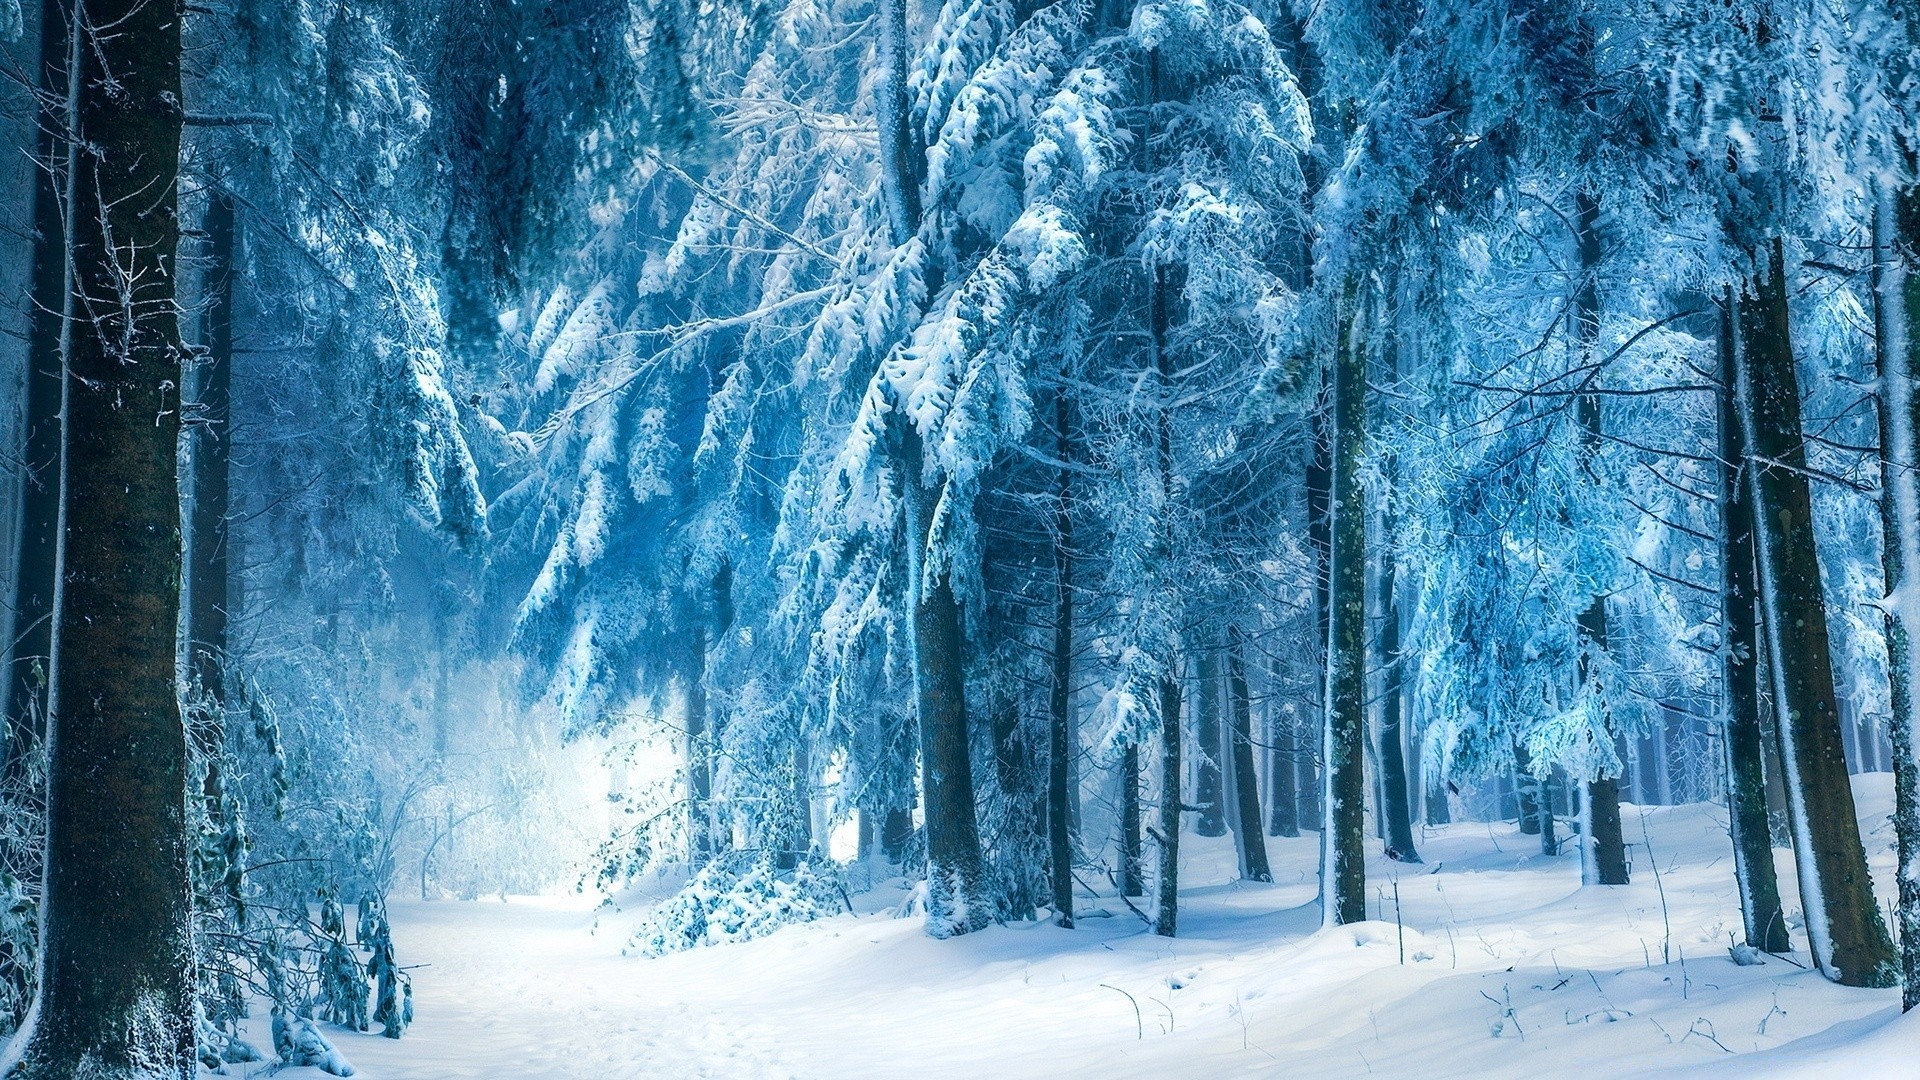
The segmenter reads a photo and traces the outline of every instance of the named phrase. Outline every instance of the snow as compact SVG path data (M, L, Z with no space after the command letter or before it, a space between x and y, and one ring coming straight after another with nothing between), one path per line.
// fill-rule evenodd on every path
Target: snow
M400 1041L326 1027L327 1036L371 1080L527 1077L1219 1077L1263 1073L1294 1077L1536 1077L1575 1066L1596 1076L1896 1076L1907 1070L1920 1043L1920 1015L1898 1019L1898 991L1842 988L1781 957L1739 967L1727 951L1741 921L1723 813L1713 806L1622 808L1632 837L1645 825L1660 881L1637 843L1632 886L1581 889L1577 853L1547 859L1509 823L1467 822L1426 830L1423 867L1368 860L1371 921L1323 930L1314 896L1315 835L1271 840L1277 884L1237 882L1232 839L1184 838L1182 938L1156 938L1112 895L1083 900L1079 930L1062 930L1044 922L998 927L944 942L926 938L920 920L891 917L904 894L896 881L852 898L860 913L789 928L762 939L644 959L621 954L651 900L672 894L678 881L657 881L604 910L585 897L393 904L400 962L415 966L417 1022ZM1891 884L1890 777L1856 777L1873 869Z

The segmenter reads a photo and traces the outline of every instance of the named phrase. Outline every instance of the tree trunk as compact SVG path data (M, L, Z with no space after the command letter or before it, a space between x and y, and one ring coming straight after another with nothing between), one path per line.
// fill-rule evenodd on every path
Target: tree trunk
M1620 819L1618 772L1586 777L1587 828L1582 837L1583 877L1593 884L1624 885L1629 879ZM1574 327L1583 364L1596 364L1600 322L1598 283L1603 254L1599 226L1599 203L1589 191L1576 194L1576 221L1581 277L1574 304ZM1617 741L1604 685L1594 688L1595 668L1608 649L1606 592L1596 593L1578 619L1582 648L1579 676L1588 693L1597 699L1602 713L1602 737L1609 748ZM1597 486L1601 481L1590 465L1599 453L1603 426L1598 395L1582 394L1576 404L1584 473Z
M1895 910L1905 1011L1920 1005L1920 755L1920 710L1916 709L1915 692L1920 683L1914 640L1920 629L1920 601L1909 575L1920 573L1920 452L1915 433L1920 430L1920 395L1914 391L1920 364L1914 353L1920 338L1920 277L1912 273L1920 250L1920 188L1910 187L1882 193L1876 203L1873 289L1881 388L1878 399L1882 477L1883 568L1887 595L1892 598L1886 623L1891 704L1889 726L1895 782L1896 873L1898 898ZM1909 36L1920 34L1920 26L1908 25Z
M1379 730L1380 808L1385 830L1385 855L1396 861L1413 864L1422 863L1414 841L1404 738L1404 685L1400 652L1399 610L1396 600L1396 576L1391 558L1382 559L1379 575L1382 620L1378 651L1383 677Z
M1140 796L1140 764L1137 744L1129 743L1123 751L1120 769L1120 793L1118 815L1120 820L1119 885L1121 894L1126 897L1143 896L1142 806Z
M1226 802L1222 766L1222 727L1220 713L1220 654L1217 648L1210 645L1202 648L1198 660L1199 674L1195 697L1195 785L1194 800L1197 807L1195 830L1199 836L1218 837L1227 833Z
M65 319L62 454L49 739L49 807L41 980L30 1027L13 1044L22 1077L186 1077L194 1067L185 790L187 749L176 690L175 653L180 601L179 415L182 353L174 293L181 112L181 30L176 8L143 0L99 0L72 8L70 63L79 66L69 92L65 235L71 261L67 304L86 319Z
M924 473L924 451L919 433L910 426L899 433L907 509L913 603L914 665L928 859L928 932L940 939L985 927L992 913L975 815L965 688L965 643L958 601L952 589L950 568L939 564L940 553L930 551L932 508L939 502ZM882 184L896 246L910 241L920 228L920 166L907 110L906 0L886 0L879 11L882 76L876 83L876 111L882 156Z
M1359 481L1366 422L1366 364L1361 342L1362 319L1353 305L1355 289L1350 285L1333 368L1328 606L1329 635L1327 653L1321 891L1324 924L1332 926L1366 919L1364 848L1366 647L1366 521L1369 510Z
M1156 906L1154 933L1172 938L1177 931L1179 844L1183 809L1182 792L1183 769L1181 759L1181 688L1178 678L1168 674L1160 679L1158 689L1161 729L1161 763L1159 820L1156 839L1159 853L1156 880Z
M7 725L4 763L0 765L0 780L9 796L37 806L41 793L29 790L29 760L43 740L53 631L52 621L59 486L60 416L62 385L62 324L68 290L61 179L66 170L65 118L48 106L36 117L39 133L33 193L34 262L27 362L19 505L13 538L12 638L0 652L9 664L0 683L0 703ZM58 0L46 0L41 17L39 88L45 102L65 100L70 41L65 6ZM40 868L28 865L28 853L8 853L9 868L37 879Z
M1049 693L1049 741L1047 795L1047 834L1052 902L1057 925L1071 928L1074 920L1072 818L1070 807L1071 759L1074 750L1071 679L1074 642L1074 568L1071 470L1063 468L1057 471L1054 542L1056 597ZM1070 461L1070 399L1063 388L1056 397L1057 453L1062 461Z
M1769 952L1788 952L1792 947L1781 904L1769 825L1758 676L1758 614L1752 507L1742 472L1742 436L1733 392L1737 382L1733 320L1736 300L1729 287L1720 312L1720 346L1719 455L1721 462L1722 542L1722 617L1725 630L1724 684L1726 709L1725 736L1729 816L1747 945Z
M1296 758L1299 752L1294 745L1293 733L1282 728L1280 717L1285 714L1271 705L1278 683L1278 661L1274 660L1269 670L1268 714L1270 811L1268 830L1271 835L1281 837L1297 837L1300 831Z
M1324 833L1324 775L1319 766L1325 761L1330 660L1327 648L1331 640L1332 614L1331 595L1332 519L1330 508L1332 491L1333 401L1333 378L1330 370L1323 375L1322 386L1312 423L1313 439L1311 454L1305 471L1304 484L1309 545L1314 557L1314 584L1316 639L1322 652L1316 659L1316 687L1322 708L1319 729L1310 742L1300 747L1294 763L1299 777L1300 813L1302 825Z
M1250 695L1246 676L1244 638L1236 626L1229 631L1228 676L1231 711L1231 751L1237 812L1234 822L1242 878L1269 883L1272 879L1261 822L1260 803L1253 745Z
M1046 841L1044 818L1045 792L1039 789L1033 767L1038 760L1031 747L1021 699L1016 693L1003 693L993 710L992 727L995 774L1004 808L998 846L1005 871L1001 879L1006 911L1014 919L1029 920L1042 902L1037 892L1040 850Z
M1741 381L1742 430L1746 437L1750 492L1755 510L1760 595L1768 626L1791 827L1813 959L1825 976L1848 986L1888 986L1898 976L1893 950L1873 894L1843 754L1801 416L1798 381L1790 338L1783 244L1777 237L1769 246L1767 272L1756 275L1740 298L1736 357Z

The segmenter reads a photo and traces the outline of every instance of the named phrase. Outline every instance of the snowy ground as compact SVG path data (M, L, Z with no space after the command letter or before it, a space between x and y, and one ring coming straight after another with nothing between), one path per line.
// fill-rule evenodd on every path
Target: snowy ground
M1579 888L1576 854L1546 860L1510 825L1462 824L1431 831L1422 844L1425 867L1370 862L1377 921L1322 932L1314 896L1315 839L1277 841L1275 886L1236 883L1227 842L1188 839L1180 938L1158 939L1114 899L1082 901L1113 913L1068 932L1043 924L1004 927L945 943L926 939L917 921L867 913L786 930L765 940L647 960L621 956L637 908L598 914L578 899L394 904L393 919L402 962L416 965L417 1022L401 1042L336 1030L329 1033L369 1080L512 1078L1218 1077L1265 1073L1290 1077L1521 1077L1585 1070L1596 1076L1636 1075L1890 1077L1920 1071L1920 1015L1898 1022L1897 992L1841 989L1781 958L1743 969L1730 962L1726 946L1739 921L1724 820L1716 807L1645 810L1625 808L1635 884L1615 889ZM1882 890L1891 886L1890 778L1859 778L1863 823ZM1791 858L1779 852L1783 885L1791 892Z

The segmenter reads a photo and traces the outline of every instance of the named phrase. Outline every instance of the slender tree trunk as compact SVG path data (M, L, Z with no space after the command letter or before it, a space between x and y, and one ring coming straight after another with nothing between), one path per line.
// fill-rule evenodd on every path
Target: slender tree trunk
M998 848L1003 852L1002 865L1007 867L1001 886L1004 891L1005 909L1010 917L1029 920L1042 902L1037 892L1041 849L1047 841L1044 819L1046 793L1037 785L1034 766L1038 759L1029 743L1028 727L1018 694L1003 693L993 711L992 729L995 772L1005 812Z
M1739 301L1737 355L1751 494L1755 509L1760 594L1768 626L1791 827L1813 959L1825 976L1848 986L1888 986L1898 975L1892 945L1874 898L1843 754L1806 459L1798 381L1790 335L1783 244L1777 237L1769 246L1767 272L1756 275Z
M1602 773L1586 778L1587 831L1582 835L1583 877L1594 884L1619 885L1629 882L1620 817L1618 772ZM1603 255L1597 198L1584 190L1575 196L1577 239L1582 274L1574 305L1574 327L1584 364L1596 363L1600 318L1598 283ZM1606 593L1596 594L1578 619L1582 648L1580 678L1603 711L1602 727L1608 747L1614 743L1614 729L1604 684L1595 688L1596 668L1608 649ZM1590 464L1600 452L1603 428L1599 396L1583 393L1576 403L1585 471L1589 482L1601 482Z
M1218 837L1227 833L1226 797L1222 766L1222 747L1220 655L1218 648L1208 644L1199 651L1198 664L1199 674L1195 697L1195 803L1197 807L1195 830L1199 836Z
M1741 465L1743 440L1733 394L1736 386L1733 291L1728 289L1720 313L1720 346L1719 455L1721 462L1722 542L1722 618L1725 629L1725 735L1729 815L1747 944L1771 953L1791 950L1773 857L1767 801L1758 674L1759 661L1757 585L1753 546L1753 514Z
M1252 732L1250 693L1246 676L1244 635L1235 627L1229 630L1227 665L1231 711L1231 751L1237 811L1234 822L1242 877L1249 880L1270 882L1272 878L1262 827Z
M7 1056L23 1078L187 1077L194 1067L185 790L187 750L176 690L175 652L180 600L179 419L182 351L174 294L180 135L181 30L175 7L142 0L98 0L72 10L70 63L82 65L70 89L66 232L72 317L64 324L64 413L49 739L49 809L41 977L36 1006Z
M1155 933L1173 937L1177 928L1179 847L1184 804L1183 797L1181 686L1174 667L1179 644L1169 641L1167 667L1159 679L1160 757L1161 762L1159 843ZM1167 286L1157 266L1147 272L1149 345L1157 374L1160 405L1157 421L1158 462L1162 504L1169 512L1176 498L1173 468L1172 404L1172 361L1165 344L1168 323ZM1160 556L1171 564L1175 542L1163 512ZM1159 56L1157 50L1149 54L1147 83L1152 97L1157 98Z
M1920 187L1880 193L1875 212L1874 305L1881 389L1877 397L1882 465L1883 572L1890 603L1887 621L1888 666L1891 695L1890 735L1895 786L1896 871L1898 898L1896 910L1904 1011L1920 1006L1920 713L1914 696L1920 682L1914 639L1920 630L1920 599L1910 575L1920 574L1920 451L1915 433L1920 430L1920 396L1914 389L1920 374L1920 277L1912 272L1920 251ZM1907 12L1909 37L1920 35L1920 11Z
M1624 885L1630 881L1620 810L1619 780L1617 775L1592 777L1586 784L1586 832L1581 838L1583 850L1583 876L1589 884ZM1582 633L1592 649L1606 649L1608 625L1604 598L1597 598L1579 619ZM1591 661L1583 657L1583 666ZM1607 727L1610 734L1613 727L1610 722Z
M4 764L0 764L0 781L9 795L37 806L40 792L29 790L29 759L44 737L51 646L59 482L62 314L67 294L67 265L61 187L66 170L65 117L45 107L36 118L39 131L33 197L34 259L26 378L20 497L13 543L12 638L2 653L9 664L0 683L0 707L7 722ZM48 0L41 6L39 91L47 101L64 100L70 48L66 10L61 0ZM37 880L39 867L27 865L22 853L9 853L9 867Z
M1383 559L1378 579L1382 604L1378 662L1383 666L1383 683L1380 710L1379 753L1382 818L1386 833L1385 853L1389 859L1410 864L1421 863L1413 835L1403 722L1405 704L1400 646L1399 610L1396 600L1396 576L1391 558Z
M1177 930L1179 846L1183 808L1182 791L1183 769L1181 759L1181 687L1177 677L1168 674L1160 679L1158 689L1161 726L1159 823L1157 828L1158 858L1154 933L1168 937L1175 936Z
M1142 805L1140 795L1141 769L1137 744L1129 743L1122 752L1118 813L1120 828L1119 887L1123 897L1143 896Z
M1074 644L1074 567L1071 470L1064 468L1057 470L1054 541L1056 594L1049 694L1049 741L1047 795L1047 834L1052 902L1057 925L1070 928L1074 925L1072 816L1070 811L1071 759L1074 749L1072 703L1072 663ZM1056 451L1062 461L1069 461L1071 404L1064 387L1055 398L1057 442Z
M1270 835L1281 837L1298 837L1300 829L1299 822L1296 755L1293 734L1281 724L1282 711L1269 704L1267 711L1268 719L1270 790L1270 813L1268 828ZM1269 668L1269 702L1273 701L1275 688L1279 685L1277 659Z
M1327 654L1321 889L1324 923L1332 926L1366 919L1364 848L1366 647L1366 521L1369 511L1359 480L1366 426L1366 362L1361 340L1362 319L1354 303L1355 290L1350 286L1333 369L1330 520L1329 631Z

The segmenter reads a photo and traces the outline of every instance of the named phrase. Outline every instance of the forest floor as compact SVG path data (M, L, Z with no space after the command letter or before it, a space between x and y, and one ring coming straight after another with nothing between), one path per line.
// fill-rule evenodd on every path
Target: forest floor
M883 889L854 900L863 913L786 929L766 939L646 960L621 954L646 899L633 895L618 913L578 898L394 904L395 943L415 972L417 1021L402 1041L330 1029L330 1035L368 1080L607 1078L1206 1078L1269 1073L1287 1077L1524 1077L1588 1070L1595 1076L1907 1076L1920 1049L1920 1015L1898 1020L1898 992L1843 989L1781 957L1741 968L1727 954L1740 920L1724 816L1713 806L1639 809L1624 808L1635 871L1630 887L1580 888L1577 852L1546 858L1510 824L1463 823L1427 831L1421 866L1369 861L1376 920L1323 931L1315 898L1315 835L1272 842L1276 884L1238 883L1230 840L1185 839L1180 937L1158 938L1112 896L1081 901L1094 915L1069 932L1044 923L1002 927L941 943L881 908L900 895ZM1857 777L1864 832L1882 890L1892 886L1889 776ZM1791 855L1777 852L1783 883L1791 894Z

